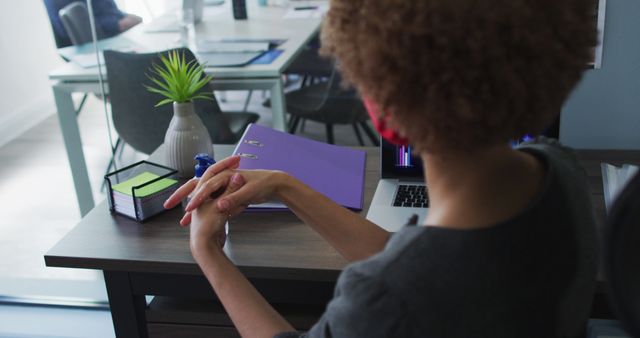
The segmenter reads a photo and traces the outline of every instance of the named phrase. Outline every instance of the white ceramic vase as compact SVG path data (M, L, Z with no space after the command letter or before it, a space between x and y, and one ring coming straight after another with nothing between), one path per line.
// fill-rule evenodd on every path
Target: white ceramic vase
M178 176L184 178L193 177L195 172L195 162L194 157L200 153L206 153L213 157L213 149L210 135L201 120L194 112L194 107L192 102L181 103L173 102L174 114L166 133L164 142L167 164L170 167L178 170Z

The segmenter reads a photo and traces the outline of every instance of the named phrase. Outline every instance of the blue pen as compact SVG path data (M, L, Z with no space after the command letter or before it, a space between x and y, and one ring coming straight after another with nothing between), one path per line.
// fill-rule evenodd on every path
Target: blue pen
M199 162L195 165L195 178L200 178L208 168L212 165L216 163L216 161L210 156L206 153L201 153L196 155L194 159Z
M195 166L195 174L194 179L198 179L201 178L205 171L212 165L216 163L214 159L206 153L198 153L194 159L199 162ZM184 209L189 202L192 196L187 196L189 197L182 201L183 207Z

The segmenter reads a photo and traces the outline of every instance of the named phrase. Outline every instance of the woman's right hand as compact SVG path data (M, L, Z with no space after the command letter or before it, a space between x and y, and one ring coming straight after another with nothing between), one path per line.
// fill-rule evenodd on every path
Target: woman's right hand
M240 160L240 156L231 156L219 161L208 168L202 177L202 179L195 178L188 181L180 187L164 202L164 206L166 209L170 209L178 205L183 200L189 196L201 185L201 181L205 181L214 176L228 169L235 169L238 167Z
M250 204L259 204L275 198L278 189L290 176L285 173L280 171L264 170L225 170L201 182L194 191L190 202L184 210L188 213L197 208L208 198L213 194L219 192L221 188L227 185L233 185L235 191L224 196L216 200L216 205L219 211L233 215L239 213L243 210Z

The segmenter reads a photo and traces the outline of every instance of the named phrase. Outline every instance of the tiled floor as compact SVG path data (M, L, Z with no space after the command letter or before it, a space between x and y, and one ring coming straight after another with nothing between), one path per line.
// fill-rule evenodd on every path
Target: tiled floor
M104 310L63 309L44 307L20 306L0 306L0 338L111 338L115 336L109 311Z
M74 190L60 131L56 116L52 116L15 140L0 148L1 167L0 174L3 178L0 182L0 198L4 203L0 223L0 294L25 296L44 295L51 291L48 284L64 280L91 281L101 277L94 271L51 268L44 267L43 255L51 247L74 225L79 221L80 217L75 200ZM100 113L101 102L93 97L79 118L88 167L94 182L98 181L100 174L108 160L109 148L106 136L104 119Z

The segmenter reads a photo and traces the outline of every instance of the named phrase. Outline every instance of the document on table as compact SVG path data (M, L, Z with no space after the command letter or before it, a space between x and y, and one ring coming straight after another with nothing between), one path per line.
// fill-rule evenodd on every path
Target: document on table
M79 65L84 68L98 67L98 57L96 57L93 43L87 43L79 46L71 46L59 49L58 52L62 57L67 59L74 63ZM115 37L104 39L97 41L97 48L100 52L99 58L100 64L104 64L104 59L102 53L103 50L115 50L125 52L139 52L145 49L126 38L121 36L115 36Z
M296 19L321 18L326 12L328 8L326 5L321 5L317 6L309 6L291 7L283 17L285 19Z
M198 53L197 57L200 62L204 64L208 67L242 67L249 64L255 59L261 56L265 52L250 52L248 53Z
M180 30L178 19L176 15L163 15L152 20L151 22L144 24L143 29L145 33L158 33L179 32L179 28Z
M241 42L217 40L202 40L197 42L196 48L198 53L241 53L264 52L269 49L269 42L247 42L239 41Z
M218 39L211 39L207 40L201 40L197 42L196 51L199 60L208 66L223 67L240 67L248 64L268 51L271 43L269 40L258 40L254 41L248 40Z
M69 57L70 61L74 63L79 65L84 68L90 68L98 66L98 61L99 59L99 64L104 65L104 57L102 52L99 52L99 55L97 56L93 53L87 54L83 54L73 55Z
M105 61L104 60L104 56L102 51L99 51L99 55L100 56L96 57L95 53L79 54L69 55L67 58L72 62L79 65L84 68L92 68L98 66L98 59L100 65L104 65ZM118 49L118 51L123 52L138 52L140 51L133 48L124 48L122 49Z

